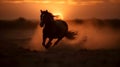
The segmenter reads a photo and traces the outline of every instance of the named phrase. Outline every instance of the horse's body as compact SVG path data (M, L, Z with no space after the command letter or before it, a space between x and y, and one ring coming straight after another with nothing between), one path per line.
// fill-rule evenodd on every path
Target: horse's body
M60 20L56 20L55 22L54 20L54 23L49 24L49 26L46 25L43 30L43 35L47 36L45 37L54 38L59 38L63 37L68 30L68 26L67 25L64 21Z
M57 45L60 40L65 36L71 39L74 39L73 35L75 35L75 33L73 32L68 32L68 26L66 22L62 20L54 20L53 16L54 17L51 13L50 13L47 11L41 11L41 21L40 26L43 27L44 25L43 34L43 40L42 44L45 48L49 48L51 45L52 44L51 41L56 38L57 39L58 39L54 44L54 46ZM46 43L46 39L49 38L49 40L47 44Z

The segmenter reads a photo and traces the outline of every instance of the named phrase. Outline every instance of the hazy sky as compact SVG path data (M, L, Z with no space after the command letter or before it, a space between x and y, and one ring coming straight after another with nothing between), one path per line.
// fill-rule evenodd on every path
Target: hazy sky
M60 13L64 15L62 16L66 19L84 18L120 18L120 0L0 0L0 19L13 19L19 17L24 17L30 19L39 19L40 11L40 9L44 9L43 10L47 9L53 13Z

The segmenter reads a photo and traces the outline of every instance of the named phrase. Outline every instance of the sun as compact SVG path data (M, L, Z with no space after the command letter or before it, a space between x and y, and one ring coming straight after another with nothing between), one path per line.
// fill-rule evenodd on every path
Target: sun
M64 18L62 13L53 13L54 17L55 15L54 19L59 19L63 20Z

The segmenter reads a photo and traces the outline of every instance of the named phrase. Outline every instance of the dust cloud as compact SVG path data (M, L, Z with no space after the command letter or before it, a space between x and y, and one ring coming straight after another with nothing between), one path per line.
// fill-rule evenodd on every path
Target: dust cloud
M120 42L120 37L119 33L120 35L120 31L116 30L114 30L108 26L107 25L103 26L105 25L101 26L99 26L98 23L90 20L91 21L86 21L82 23L84 24L72 24L68 25L71 27L69 28L78 32L78 35L76 36L76 40L72 41L72 45L76 46L80 48L89 49L106 49L115 48L119 46L120 44L119 40ZM68 42L71 43L71 41Z

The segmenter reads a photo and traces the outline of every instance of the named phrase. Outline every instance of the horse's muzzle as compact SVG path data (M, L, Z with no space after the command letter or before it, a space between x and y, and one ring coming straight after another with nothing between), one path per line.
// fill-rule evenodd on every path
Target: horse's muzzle
M43 27L43 24L40 24L40 27Z
M42 28L44 25L44 23L41 22L40 25Z

